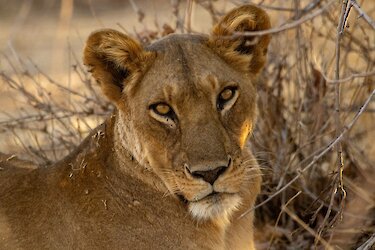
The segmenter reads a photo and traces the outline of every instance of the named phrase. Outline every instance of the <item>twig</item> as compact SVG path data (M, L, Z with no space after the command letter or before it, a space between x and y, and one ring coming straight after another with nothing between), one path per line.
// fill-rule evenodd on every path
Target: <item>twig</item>
M375 21L371 19L371 17L364 12L356 1L357 0L351 0L350 3L356 10L360 14L358 18L362 18L361 17L365 19L368 24L375 30Z
M180 7L181 0L171 0L171 4L173 9L173 15L175 16L176 20L176 25L175 29L177 30L179 29L182 34L184 31L184 21L183 17L180 16L179 5Z
M341 39L343 35L344 30L346 21L348 17L351 7L346 0L342 3L341 15L340 20L337 29L337 35L335 49L336 47L335 66L335 80L340 80L340 45ZM339 177L339 182L338 187L342 193L342 199L341 203L342 205L346 197L346 192L343 185L343 174L344 166L342 152L342 148L341 141L339 141L336 146L337 156L337 165ZM341 129L340 112L340 83L335 83L335 124L336 129L335 133L337 137L340 133ZM330 206L332 206L331 201ZM340 209L340 214L342 211ZM329 215L325 217L328 218ZM324 225L324 223L321 224Z
M331 79L326 76L323 72L321 72L323 77L327 83L342 83L353 80L353 79L358 78L367 77L375 75L375 70L372 70L374 71L359 73L354 73L344 78L338 79Z
M82 117L91 115L93 115L85 111L76 111L78 112L73 112L69 113L65 112L61 114L57 113L58 114L54 114L38 115L40 114L33 115L29 115L24 117L12 118L9 120L0 121L0 125L3 126L9 126L14 127L18 124L23 123L28 123L38 121L46 121L56 119L61 119L75 117ZM104 117L108 115L108 113L100 113L98 112L94 114L97 116L102 116Z
M133 9L136 13L138 16L138 20L141 24L143 22L145 15L145 14L137 5L134 0L129 0L130 3Z
M313 19L318 16L327 11L330 7L330 6L336 1L332 0L328 2L328 3L318 10L301 18L297 20L278 27L265 30L258 31L244 32L234 32L233 35L229 36L222 36L221 38L233 39L234 38L245 36L260 36L268 34L273 34L282 32L287 30L296 28L302 24Z
M101 27L105 27L101 20L100 19L97 15L92 3L93 2L92 0L88 0L89 6L90 11L92 15L99 25Z
M319 241L324 245L325 249L333 250L334 248L326 241L321 237L312 229L305 223L295 214L288 208L285 206L283 206L282 210L286 213L295 221L300 225L307 231L312 235Z
M295 10L292 8L288 8L276 6L264 4L263 1L259 3L258 2L258 7L259 6L265 9L273 10L278 11L292 12ZM245 1L238 1L232 0L231 2L238 6L241 5L243 5Z
M194 1L192 0L188 0L187 3L186 9L185 12L185 25L187 33L191 33L192 30L191 25L192 12L193 8Z
M357 250L368 250L372 249L372 248L375 244L375 232L364 244L357 248Z
M296 198L302 193L302 191L298 191L295 195L286 202L282 207L286 207ZM275 229L277 227L284 210L282 209L279 214L274 225ZM269 241L269 245L270 245L269 249L272 246L274 238L274 232L272 232L271 239Z
M86 96L76 91L71 88L63 86L63 84L59 83L53 79L44 72L30 59L29 60L33 65L38 72L48 80L48 82L56 86L62 90L66 91L67 93L72 94L85 99L88 100L95 102L97 101L96 99L89 97Z

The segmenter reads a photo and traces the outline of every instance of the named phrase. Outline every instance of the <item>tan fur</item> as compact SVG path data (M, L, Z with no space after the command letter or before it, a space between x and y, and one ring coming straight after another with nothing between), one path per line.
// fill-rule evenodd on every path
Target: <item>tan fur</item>
M104 124L98 127L69 155L49 168L27 169L16 169L5 163L0 174L0 248L9 249L253 249L253 213L239 219L239 215L252 206L260 189L260 171L255 159L246 146L246 141L254 126L256 115L256 88L253 80L265 63L265 54L269 41L269 36L252 39L219 37L229 35L236 31L250 31L270 28L267 14L256 7L249 5L233 10L218 23L210 37L195 35L170 35L145 48L128 36L113 30L99 30L89 37L84 53L84 61L101 87L104 94L117 106L115 111ZM218 95L227 87L236 89L233 99L222 109L218 108ZM153 105L161 102L168 104L174 111L173 116L162 116L153 111Z

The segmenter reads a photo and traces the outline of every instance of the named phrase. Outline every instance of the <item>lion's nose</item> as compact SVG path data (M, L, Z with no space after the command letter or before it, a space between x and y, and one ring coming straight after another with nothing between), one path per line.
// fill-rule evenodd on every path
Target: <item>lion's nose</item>
M214 169L205 171L195 171L191 173L194 177L199 178L201 178L212 185L217 179L220 175L224 173L227 167L225 166L221 166Z

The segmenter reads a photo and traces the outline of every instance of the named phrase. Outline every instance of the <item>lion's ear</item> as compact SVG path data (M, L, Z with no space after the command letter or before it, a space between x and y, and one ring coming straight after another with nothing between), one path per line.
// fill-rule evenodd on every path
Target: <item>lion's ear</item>
M233 10L223 17L214 27L209 40L209 46L217 52L224 59L238 69L245 72L249 72L255 74L259 73L265 64L266 58L267 48L270 41L270 35L256 36L249 36L233 35L238 32L244 32L265 30L271 27L268 14L264 10L252 5L246 5Z
M89 70L100 85L104 94L112 101L116 103L120 100L124 88L128 83L138 80L146 69L153 57L152 52L144 51L140 44L126 35L117 31L109 29L104 29L92 33L87 40L83 60L85 65L89 67Z

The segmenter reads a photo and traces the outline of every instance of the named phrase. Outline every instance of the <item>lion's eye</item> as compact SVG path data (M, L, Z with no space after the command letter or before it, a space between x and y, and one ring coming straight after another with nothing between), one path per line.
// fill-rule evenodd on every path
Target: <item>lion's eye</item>
M234 102L232 103L231 100L235 101L235 99L234 97L238 96L237 89L237 87L227 87L220 93L217 99L217 109L221 111L222 110L224 109L226 105L231 104L233 104Z
M226 89L220 93L220 99L224 101L227 101L233 97L234 91L231 89Z
M163 115L163 116L168 114L171 110L171 108L166 104L160 103L162 104L157 104L154 108L154 110L157 114L162 115Z
M174 128L176 127L177 117L175 113L171 107L167 104L162 102L154 104L153 104L149 106L150 112L151 117L152 117L158 121L169 126L170 128Z
M176 118L175 114L173 110L168 104L164 103L157 103L149 106L149 109L155 114L162 117L167 118L174 120Z

